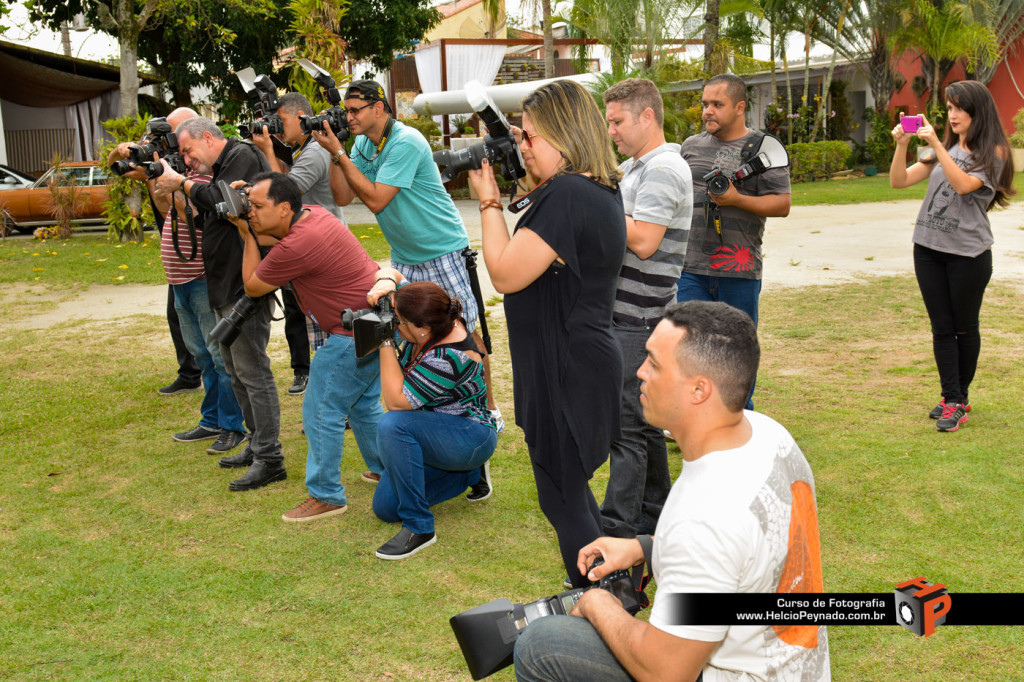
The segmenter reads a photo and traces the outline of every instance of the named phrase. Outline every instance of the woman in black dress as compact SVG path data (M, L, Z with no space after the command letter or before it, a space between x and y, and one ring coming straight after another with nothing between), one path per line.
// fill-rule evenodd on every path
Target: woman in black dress
M576 82L561 79L541 87L523 101L523 129L514 129L528 171L538 183L510 238L492 169L486 162L480 171L470 171L470 180L481 199L483 250L486 266L496 290L503 293L513 371L516 423L523 429L533 468L541 509L556 531L563 561L574 587L590 584L576 569L578 550L602 534L600 511L588 483L595 470L606 460L611 442L618 436L622 356L612 330L612 308L626 244L624 209L617 187L620 175L604 120L591 95Z

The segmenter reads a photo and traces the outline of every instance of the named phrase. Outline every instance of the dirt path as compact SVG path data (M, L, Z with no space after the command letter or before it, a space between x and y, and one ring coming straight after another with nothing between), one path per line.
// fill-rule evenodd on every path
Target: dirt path
M911 273L913 268L911 256L913 223L920 204L917 200L844 206L795 207L786 219L769 219L765 238L764 288L795 287L862 281L873 276ZM93 285L89 289L61 302L53 309L26 317L12 326L19 328L42 329L67 320L106 320L142 314L164 315L166 286ZM994 281L1024 282L1024 202L1017 202L1008 209L990 213L996 242L994 249ZM480 216L476 201L458 201L458 205L474 247L480 243ZM41 287L5 285L0 293L37 296L41 300L59 300L63 295L48 293ZM375 222L371 213L362 204L346 207L346 219L351 222ZM495 295L480 257L480 277L485 300ZM510 227L514 222L511 214L505 213Z

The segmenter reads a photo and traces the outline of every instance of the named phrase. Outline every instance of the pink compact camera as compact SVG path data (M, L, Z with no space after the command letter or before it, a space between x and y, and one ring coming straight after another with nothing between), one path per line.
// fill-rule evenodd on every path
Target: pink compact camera
M901 115L900 122L904 132L907 133L916 133L924 124L923 115L913 115L911 116Z

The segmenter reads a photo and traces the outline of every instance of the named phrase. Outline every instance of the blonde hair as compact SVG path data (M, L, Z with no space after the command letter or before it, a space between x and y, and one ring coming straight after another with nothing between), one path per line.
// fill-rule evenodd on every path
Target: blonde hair
M590 93L579 83L569 80L558 80L540 87L523 100L523 113L529 116L538 134L559 151L567 163L562 172L588 173L596 180L610 187L617 187L621 174L604 119Z

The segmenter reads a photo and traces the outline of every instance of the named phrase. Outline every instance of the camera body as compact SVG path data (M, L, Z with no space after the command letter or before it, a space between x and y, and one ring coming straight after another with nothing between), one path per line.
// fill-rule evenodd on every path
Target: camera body
M720 195L728 191L730 183L735 183L761 174L770 169L789 166L788 153L784 145L773 135L757 131L757 135L752 136L743 146L740 156L741 165L730 176L717 167L702 177L706 184L706 193Z
M210 332L210 337L216 340L224 346L230 346L237 338L245 321L251 317L259 308L262 303L263 298L255 298L245 295L235 303L230 314L219 321Z
M728 176L719 169L715 168L701 178L706 182L706 188L708 193L721 195L729 189L730 180L735 179Z
M483 159L487 159L491 165L499 169L505 180L512 181L526 176L525 164L508 122L486 92L481 84L475 80L466 84L467 99L486 127L486 133L483 141L458 151L443 149L433 154L433 159L436 164L444 167L441 176L442 182L449 182L462 172L481 168Z
M245 187L233 188L225 181L220 180L216 183L223 200L215 204L215 213L220 220L229 220L229 215L242 219L247 218L252 207Z
M153 153L158 154L161 159L166 161L171 168L180 174L184 174L187 169L180 151L177 137L165 117L154 117L147 122L146 134L138 143L130 146L128 159L111 163L111 171L121 176L137 168L143 169L150 180L163 174L164 167L161 163L153 161Z
M901 115L900 119L900 123L905 133L916 133L924 124L923 115Z
M283 134L283 122L276 112L278 108L277 87L268 76L264 75L255 76L253 69L248 68L236 73L249 99L257 118L250 123L238 125L239 134L245 139L251 139L254 132L260 134L266 126L268 135Z
M393 336L398 324L398 320L394 313L389 296L385 296L380 298L374 308L357 310L345 309L342 314L341 320L343 328L353 332L356 356L361 358L376 350L383 341Z
M300 126L303 134L308 135L314 130L322 130L325 122L329 124L331 129L340 142L344 142L350 137L350 133L344 108L337 106L333 106L317 116L309 116L303 115L299 117Z
M568 615L585 591L593 589L607 590L618 598L626 611L633 615L650 604L646 595L636 587L628 572L620 570L607 575L590 587L573 589L526 604L515 604L507 599L498 599L453 616L450 623L474 680L482 679L511 664L516 640L528 625L541 618L551 615ZM604 562L599 558L592 564L591 569Z
M346 113L342 105L343 97L330 73L306 59L297 59L298 62L316 82L321 88L326 99L333 105L318 116L312 116L304 115L299 117L300 126L303 134L308 135L314 130L322 130L323 125L326 121L339 141L343 142L350 137Z

